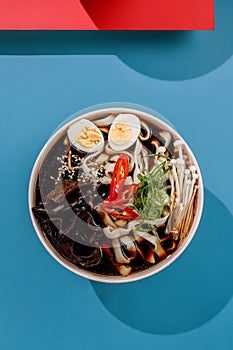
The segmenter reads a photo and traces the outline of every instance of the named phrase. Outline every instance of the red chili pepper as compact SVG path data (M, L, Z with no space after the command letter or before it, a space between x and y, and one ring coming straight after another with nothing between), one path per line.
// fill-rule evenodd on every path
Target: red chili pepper
M110 188L110 192L109 196L105 199L106 202L110 202L114 201L118 198L118 194L121 193L126 177L127 179L128 173L128 169L129 161L127 156L123 154L118 159L115 165L113 172L111 184Z
M128 171L129 161L127 156L123 154L118 159L114 168L110 188L110 193L108 197L104 201L101 206L103 210L104 210L116 219L133 220L139 217L139 214L130 208L126 206L132 198L135 191L138 186L137 184L129 185L124 185L126 179L128 175Z
M117 199L112 201L106 200L102 203L102 208L109 212L115 209L110 209L116 207L114 208L124 209L127 204L133 199L133 196L135 191L138 186L137 184L134 184L130 185L123 185L123 187L120 193L118 193L118 195Z
M128 203L130 201L127 199L121 199L119 200L118 200L110 202L103 202L101 206L106 212L110 213L114 211L119 209L123 210Z
M120 197L126 199L126 198L131 199L133 196L135 192L135 191L139 185L137 184L134 184L130 185L124 185L121 192Z
M114 218L119 219L127 220L128 221L133 220L139 217L140 215L132 209L127 207L122 211L116 211L116 210L110 213Z

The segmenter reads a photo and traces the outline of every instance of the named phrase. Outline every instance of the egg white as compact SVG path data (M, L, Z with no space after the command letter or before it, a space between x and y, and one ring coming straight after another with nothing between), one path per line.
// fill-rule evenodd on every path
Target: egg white
M109 131L108 140L110 147L115 150L121 151L127 149L133 145L136 141L137 140L140 133L141 127L140 119L136 116L132 114L119 114L114 120ZM121 122L127 124L127 126L131 127L132 131L132 138L124 145L116 145L112 140L111 133L112 135L112 128L117 124Z
M67 133L69 139L73 146L79 150L89 153L91 153L100 150L104 145L104 139L102 134L98 127L93 123L89 120L85 119L81 119L70 126ZM77 140L80 135L84 127L87 127L95 129L100 133L101 137L101 138L97 145L91 148L87 148L80 144Z

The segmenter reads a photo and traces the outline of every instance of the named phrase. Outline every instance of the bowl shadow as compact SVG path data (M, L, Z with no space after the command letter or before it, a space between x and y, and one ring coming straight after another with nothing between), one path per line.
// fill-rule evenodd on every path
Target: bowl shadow
M192 242L180 258L169 267L158 274L141 281L132 283L115 285L91 282L94 289L99 299L112 315L124 323L142 332L158 334L175 334L185 332L196 328L209 321L221 311L231 298L233 293L232 267L233 263L233 222L232 215L219 199L209 191L205 189L205 203L203 217L198 230Z

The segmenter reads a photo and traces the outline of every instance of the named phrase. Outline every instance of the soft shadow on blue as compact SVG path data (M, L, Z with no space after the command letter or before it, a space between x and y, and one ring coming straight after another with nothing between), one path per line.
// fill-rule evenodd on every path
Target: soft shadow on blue
M232 215L217 197L205 189L205 202L204 211L201 223L195 237L187 249L179 259L165 270L147 279L133 283L117 285L109 285L92 282L92 286L103 305L117 318L124 323L140 331L158 334L174 334L184 332L195 328L207 322L220 312L232 297L233 289L232 267L233 263L233 222Z
M233 21L232 17L233 11L233 0L215 0L215 29L210 31L158 31L134 34L131 39L131 43L129 44L130 50L125 50L119 51L119 58L135 70L151 77L167 80L184 80L199 77L212 71L224 63L233 53L233 41L232 37L233 31Z

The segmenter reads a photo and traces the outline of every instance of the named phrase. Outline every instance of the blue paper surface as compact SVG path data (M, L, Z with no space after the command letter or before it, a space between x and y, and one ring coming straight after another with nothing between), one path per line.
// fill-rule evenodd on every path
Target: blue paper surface
M0 320L0 349L34 349L125 349L158 348L167 350L174 349L212 349L231 350L233 346L233 280L232 276L233 254L232 200L233 170L232 154L233 100L233 57L212 72L197 78L184 81L168 81L149 78L128 67L115 56L0 56L0 105L2 150L1 171L1 201L2 245L0 266L2 280L0 292L1 307ZM69 272L59 265L44 249L37 238L29 218L27 199L27 191L30 173L38 153L55 128L70 115L85 107L105 102L130 102L140 104L156 110L171 122L188 143L196 156L202 171L205 185L205 208L201 225L194 239L183 255L166 270L145 280L123 286L109 286L90 282Z

